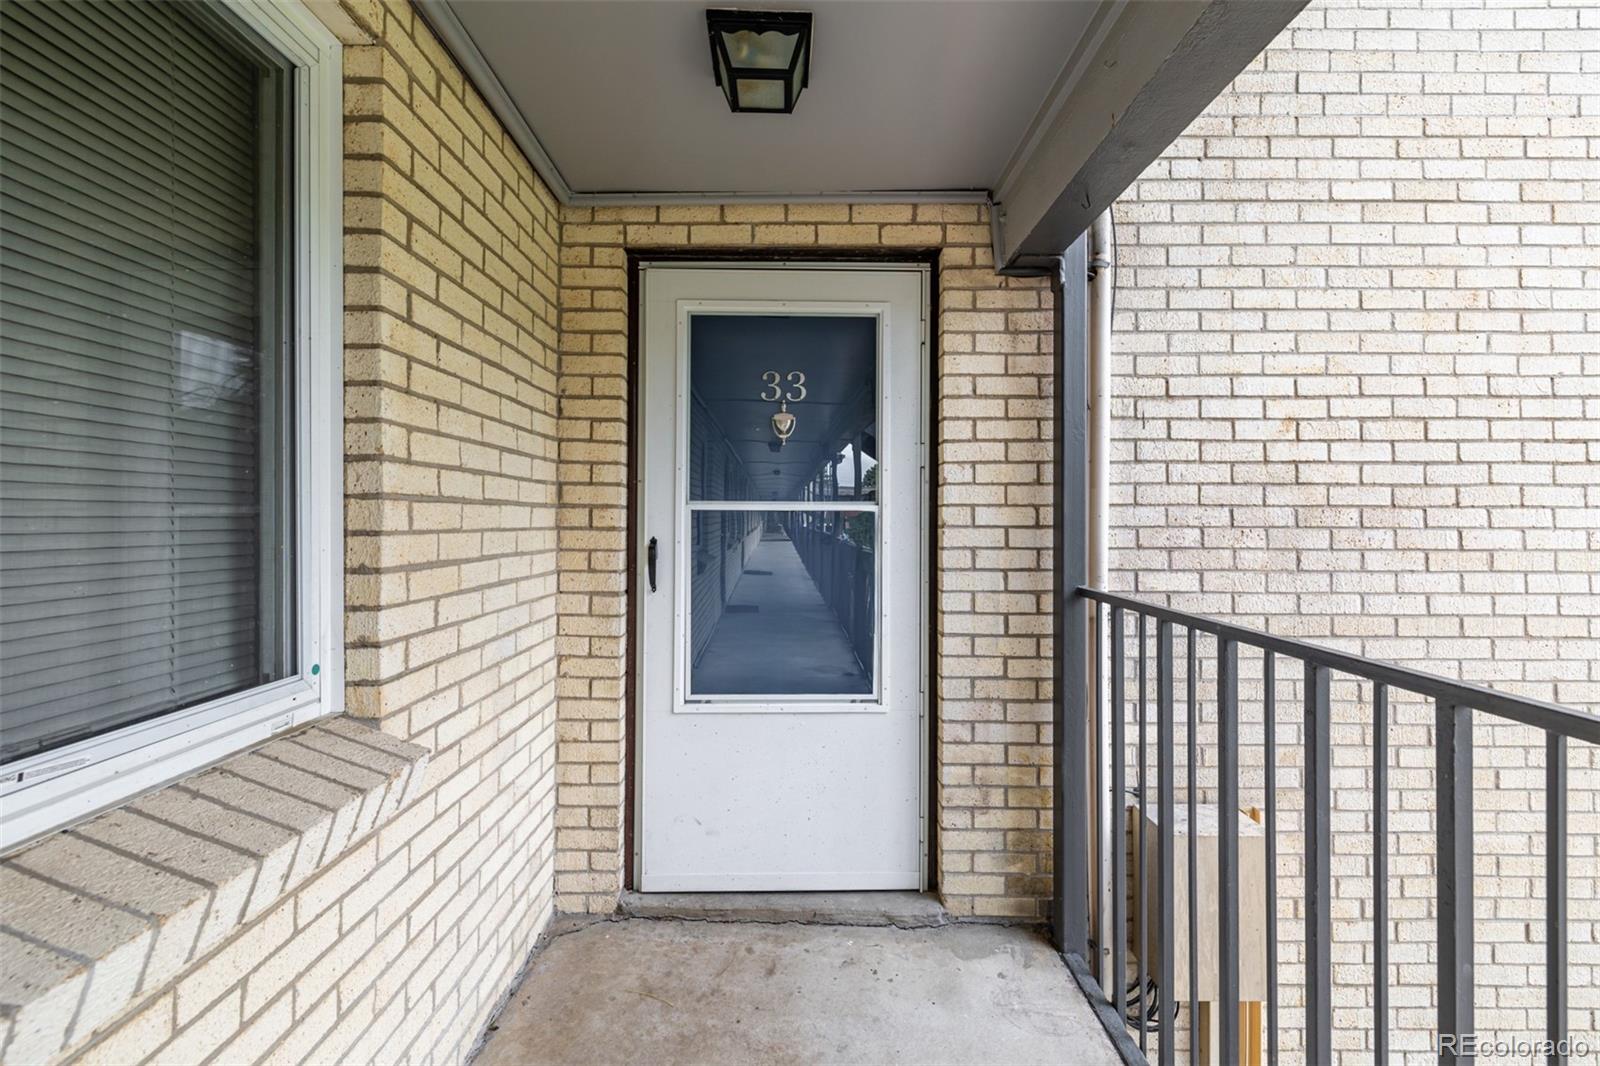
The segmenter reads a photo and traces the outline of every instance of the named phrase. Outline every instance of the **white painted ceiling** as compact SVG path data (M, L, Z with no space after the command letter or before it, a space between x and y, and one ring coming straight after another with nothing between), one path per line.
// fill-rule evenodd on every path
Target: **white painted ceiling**
M1027 131L1098 6L1096 0L815 0L790 4L691 3L680 0L451 0L451 8L570 187L581 194L606 192L792 194L991 189ZM811 80L792 115L733 114L712 78L704 15L707 6L813 10L815 27Z

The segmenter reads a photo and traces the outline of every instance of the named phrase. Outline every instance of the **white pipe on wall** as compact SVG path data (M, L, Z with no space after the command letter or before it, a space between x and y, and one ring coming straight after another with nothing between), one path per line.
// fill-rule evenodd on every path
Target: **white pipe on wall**
M1104 588L1107 577L1109 521L1109 455L1110 433L1109 405L1112 326L1112 292L1115 274L1113 236L1109 209L1092 223L1089 265L1091 282L1089 297L1090 330L1088 350L1089 402L1088 450L1089 454L1088 579L1091 587Z
M1090 587L1105 589L1108 576L1110 419L1109 414L1114 259L1114 238L1109 208L1092 222L1089 245L1088 342L1087 350L1088 402L1087 449L1088 453L1087 582ZM1112 818L1121 816L1121 801L1104 802L1104 788L1111 779L1110 755L1101 739L1108 735L1109 724L1099 691L1091 692L1091 705L1097 709L1091 750L1101 753L1093 764L1096 776L1091 793L1095 798L1101 840L1111 841ZM1094 923L1100 966L1096 968L1104 988L1107 980L1125 981L1124 975L1107 974L1110 958L1111 868L1108 850L1099 855L1096 912ZM1090 662L1094 661L1102 642L1098 624L1091 628ZM1100 670L1090 670L1091 684L1098 684Z

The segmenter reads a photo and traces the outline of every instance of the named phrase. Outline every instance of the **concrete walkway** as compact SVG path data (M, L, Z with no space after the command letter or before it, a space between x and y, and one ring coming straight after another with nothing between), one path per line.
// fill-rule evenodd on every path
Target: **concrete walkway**
M701 693L859 694L871 692L872 686L834 612L827 605L791 541L785 538L763 538L751 555L747 569L735 585L715 631L694 667L694 689Z
M916 1063L921 1064L1041 1063L1114 1066L1121 1062L1063 963L1039 933L1014 927L967 924L909 928L629 919L591 923L550 939L511 998L476 1062L477 1066L539 1066L543 1064L660 1064Z

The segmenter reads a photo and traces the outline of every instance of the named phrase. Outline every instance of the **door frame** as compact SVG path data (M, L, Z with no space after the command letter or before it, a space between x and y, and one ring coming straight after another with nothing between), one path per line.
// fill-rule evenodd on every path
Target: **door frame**
M940 351L939 249L776 249L627 249L627 330L626 363L628 390L625 546L627 622L624 673L624 766L622 884L626 892L637 888L640 851L638 828L641 797L639 788L641 704L637 694L641 667L642 605L639 589L643 529L642 506L643 365L641 287L644 269L654 265L753 270L790 269L878 270L899 267L924 270L924 316L920 362L923 391L921 439L923 456L920 519L925 527L919 551L921 654L920 794L923 825L921 855L923 891L936 891L938 884L936 861L938 852L937 751L938 695L936 682L937 646L933 615L939 594L936 474L940 454L934 434L938 416L938 355Z

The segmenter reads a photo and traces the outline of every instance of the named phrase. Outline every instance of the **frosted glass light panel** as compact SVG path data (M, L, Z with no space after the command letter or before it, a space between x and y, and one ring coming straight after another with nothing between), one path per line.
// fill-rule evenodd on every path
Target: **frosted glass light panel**
M728 56L734 67L749 67L765 69L787 69L795 57L795 52L800 40L800 33L775 30L740 29L732 31L719 31Z

